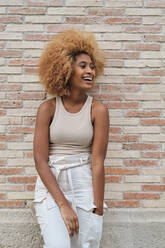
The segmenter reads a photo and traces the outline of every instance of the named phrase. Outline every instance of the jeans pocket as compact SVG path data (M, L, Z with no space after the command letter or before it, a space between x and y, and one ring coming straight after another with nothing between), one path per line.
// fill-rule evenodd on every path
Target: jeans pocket
M41 235L43 235L43 233L48 223L47 208L46 204L46 200L45 198L42 202L36 203L34 204L37 220L37 221L40 227L41 231Z
M94 239L97 243L100 242L102 234L103 219L103 215L99 215L92 212L90 212L90 229Z

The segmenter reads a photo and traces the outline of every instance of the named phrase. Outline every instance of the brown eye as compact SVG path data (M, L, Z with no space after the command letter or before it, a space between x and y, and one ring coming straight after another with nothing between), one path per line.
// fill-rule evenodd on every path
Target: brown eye
M85 68L87 66L83 65L80 65L81 68Z

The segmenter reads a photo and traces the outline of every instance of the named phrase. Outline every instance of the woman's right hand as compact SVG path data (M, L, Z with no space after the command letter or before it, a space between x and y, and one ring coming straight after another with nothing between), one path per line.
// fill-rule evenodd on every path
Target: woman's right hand
M78 235L79 229L79 224L77 215L73 209L72 210L71 206L67 205L62 205L60 208L60 210L62 217L63 218L69 233L69 234L71 238L74 234Z

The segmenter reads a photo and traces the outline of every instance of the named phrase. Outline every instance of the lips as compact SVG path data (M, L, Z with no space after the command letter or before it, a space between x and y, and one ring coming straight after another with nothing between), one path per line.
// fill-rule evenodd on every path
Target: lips
M82 79L86 81L90 82L94 79L91 77L82 77Z

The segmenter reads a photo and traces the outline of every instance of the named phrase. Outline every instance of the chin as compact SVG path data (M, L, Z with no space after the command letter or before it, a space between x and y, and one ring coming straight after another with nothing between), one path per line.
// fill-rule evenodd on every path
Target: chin
M86 90L89 90L93 88L93 84L89 84L84 87Z

